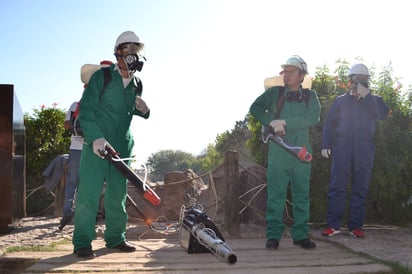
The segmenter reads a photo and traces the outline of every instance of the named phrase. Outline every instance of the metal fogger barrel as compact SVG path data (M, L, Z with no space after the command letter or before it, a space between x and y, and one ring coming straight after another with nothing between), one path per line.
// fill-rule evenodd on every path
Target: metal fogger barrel
M188 253L203 253L210 252L221 261L230 264L235 264L237 261L237 256L232 250L224 241L223 235L221 233L213 222L205 213L198 209L192 208L187 211L183 217L180 231L181 235L180 243L184 249L186 249Z

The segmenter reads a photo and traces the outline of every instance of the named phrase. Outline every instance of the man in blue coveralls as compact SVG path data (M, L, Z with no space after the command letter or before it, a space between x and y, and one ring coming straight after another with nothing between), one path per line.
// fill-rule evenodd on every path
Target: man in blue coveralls
M349 71L350 88L347 93L336 98L330 109L324 124L321 155L326 158L332 157L331 176L328 195L327 227L322 232L322 236L332 236L339 233L345 209L348 179L352 178L351 186L348 228L351 235L358 238L362 238L366 235L362 229L365 217L365 205L368 193L374 158L374 137L377 120L384 120L389 113L389 109L380 96L370 94L369 83L369 69L363 64L354 64Z

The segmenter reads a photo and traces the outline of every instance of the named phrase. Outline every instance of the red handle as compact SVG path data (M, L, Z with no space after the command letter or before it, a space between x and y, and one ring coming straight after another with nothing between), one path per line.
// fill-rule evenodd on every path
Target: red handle
M303 146L301 150L297 153L299 154L297 155L300 160L307 162L311 162L312 158L312 155L311 154L307 152L307 150L305 146Z
M145 199L149 201L152 205L156 206L160 205L161 201L160 197L150 188L147 188L143 195Z

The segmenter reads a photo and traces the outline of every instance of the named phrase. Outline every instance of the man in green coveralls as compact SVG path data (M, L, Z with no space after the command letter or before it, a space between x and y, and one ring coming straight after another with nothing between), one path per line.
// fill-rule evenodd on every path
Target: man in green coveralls
M312 150L309 140L309 128L317 124L320 118L320 104L315 91L301 88L305 76L308 72L306 63L301 57L294 55L288 59L286 63L281 65L284 87L276 86L269 88L253 102L250 108L250 113L264 126L272 127L274 132L282 137L288 143L293 145L305 146L311 154ZM272 250L277 249L282 235L286 229L283 221L283 217L289 183L292 197L292 206L294 223L291 229L291 234L294 244L306 249L316 248L316 244L308 238L309 224L309 187L311 172L311 164L301 161L278 145L270 142L268 154L267 181L267 205L266 216L267 226L266 233L267 239L266 248Z
M136 92L140 83L134 78L134 73L142 69L144 57L140 54L144 46L136 34L130 31L121 33L115 42L114 53L117 63L110 66L111 80L101 96L101 92L104 82L104 73L101 68L93 74L81 98L80 105L79 120L84 133L84 147L81 155L79 188L77 196L73 238L74 252L81 258L92 258L96 256L92 249L91 243L96 237L95 229L96 217L103 185L106 181L106 186L104 199L106 228L104 234L104 239L108 248L114 248L123 252L134 252L136 248L125 241L126 227L128 217L125 207L127 192L127 180L106 160L102 158L100 152L105 150L106 142L115 148L122 158L129 158L134 144L134 140L129 128L133 116L137 115L147 119L150 115L150 111L146 104Z

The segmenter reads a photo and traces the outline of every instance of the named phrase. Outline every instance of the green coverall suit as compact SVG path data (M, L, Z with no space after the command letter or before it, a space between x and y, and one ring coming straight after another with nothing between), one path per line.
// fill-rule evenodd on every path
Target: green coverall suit
M91 243L96 237L95 229L96 217L98 211L103 184L107 182L104 196L105 216L106 229L104 235L106 246L110 248L114 247L125 241L125 235L127 220L127 213L125 207L127 192L127 181L108 160L99 158L93 151L93 141L99 138L105 138L114 148L119 153L121 158L129 158L134 144L132 135L129 129L133 115L138 115L148 119L150 112L144 114L135 109L135 104L137 85L135 80L131 80L125 89L122 78L115 66L111 65L110 70L112 79L100 97L104 81L104 71L99 70L93 74L84 92L80 102L79 120L84 133L85 142L81 156L79 189L77 195L75 215L75 227L73 238L74 251L84 247L91 247Z
M267 205L266 216L267 226L266 233L267 239L275 239L279 241L285 229L285 225L283 221L283 217L289 182L291 187L293 217L294 221L291 231L292 238L296 241L307 239L309 227L308 223L309 219L309 185L311 173L311 164L301 161L278 145L274 143L270 142L268 156L267 181ZM286 121L285 134L282 138L291 145L301 146L305 145L308 151L312 154L312 150L309 140L309 127L316 125L319 121L320 113L320 104L317 95L313 90L309 90L309 99L307 103L304 101L294 101L286 99L279 118L275 117L280 87L276 86L268 89L261 95L257 98L250 108L250 113L263 125L268 126L272 120L281 119ZM284 92L286 97L287 87Z

